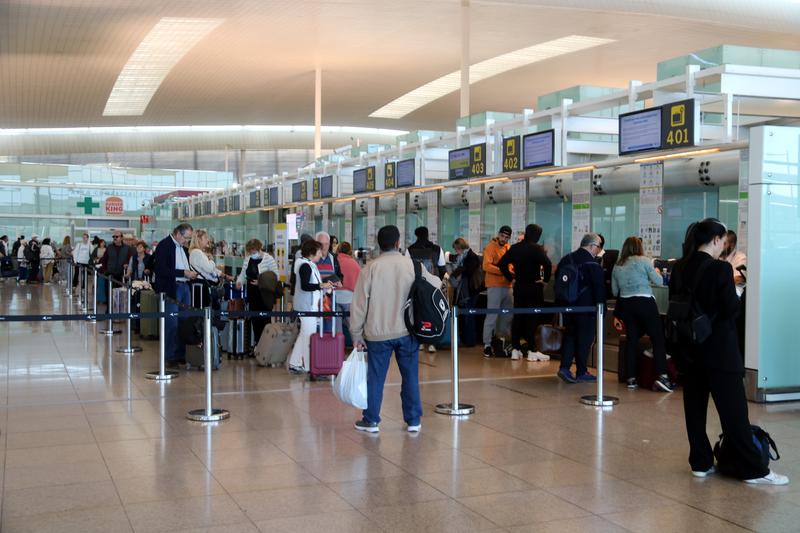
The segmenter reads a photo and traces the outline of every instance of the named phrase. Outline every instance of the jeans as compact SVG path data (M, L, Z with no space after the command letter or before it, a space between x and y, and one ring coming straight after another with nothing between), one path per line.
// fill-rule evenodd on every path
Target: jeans
M379 423L385 381L393 351L402 377L401 396L404 421L409 425L419 425L422 414L422 405L420 397L418 373L419 357L419 342L411 335L385 341L367 341L368 357L367 385L368 395L368 407L363 412L363 419L369 422Z
M179 326L179 317L169 316L165 318L165 360L170 361L178 361L185 360L185 345L178 334ZM176 288L176 300L184 305L189 306L191 302L190 292L188 284L178 282ZM165 300L165 311L169 313L179 312L178 305L168 298Z
M485 318L483 330L483 342L485 346L491 344L493 332L498 337L508 337L512 315L507 315L487 314ZM514 306L510 287L489 287L487 290L487 308L510 308Z

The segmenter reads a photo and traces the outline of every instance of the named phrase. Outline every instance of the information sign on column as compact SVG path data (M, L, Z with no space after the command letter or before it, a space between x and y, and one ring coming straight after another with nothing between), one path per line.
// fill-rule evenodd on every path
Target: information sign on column
M438 207L439 192L438 190L426 191L427 209L427 225L429 232L429 238L431 242L438 244L439 205Z
M583 236L591 231L591 184L593 172L591 170L573 173L572 214L572 250L577 249Z
M280 281L285 282L289 280L288 265L288 241L287 228L286 224L280 223L274 225L275 251L275 258L280 276Z
M469 222L468 241L472 249L479 252L482 250L481 239L481 215L482 185L470 185L468 192L469 214Z
M738 214L737 249L745 254L747 250L749 191L748 193L749 175L749 149L744 149L740 151L739 177L738 198Z
M375 248L376 244L376 198L367 198L366 201L367 212L366 229L366 243L367 249L371 251Z
M397 212L396 219L396 225L399 230L400 236L399 240L401 249L407 248L405 235L406 231L406 211L407 197L405 193L400 194L396 195L396 208Z
M352 223L353 217L353 206L352 202L347 202L345 205L345 226L344 230L345 234L345 241L352 243L353 241L353 227Z
M519 232L523 232L527 224L528 216L528 198L529 194L528 189L528 179L512 180L511 223L512 229L515 235Z
M325 203L321 206L322 212L322 226L321 231L330 232L329 218L329 214L331 206L327 203Z
M662 222L663 200L663 162L640 165L640 193L639 216L639 231L645 255L649 257L660 257L662 248Z

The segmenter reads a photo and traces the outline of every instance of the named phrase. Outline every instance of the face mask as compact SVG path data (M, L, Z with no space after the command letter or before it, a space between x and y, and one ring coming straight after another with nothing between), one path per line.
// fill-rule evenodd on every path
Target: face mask
M260 257L260 253L258 252L254 252L251 256L252 259L259 259Z

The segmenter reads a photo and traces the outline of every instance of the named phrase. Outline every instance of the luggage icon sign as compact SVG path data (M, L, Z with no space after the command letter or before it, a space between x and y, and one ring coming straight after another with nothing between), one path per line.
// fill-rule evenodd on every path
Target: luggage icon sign
M670 123L671 127L680 127L685 125L686 104L679 104L677 105L671 106L670 113Z

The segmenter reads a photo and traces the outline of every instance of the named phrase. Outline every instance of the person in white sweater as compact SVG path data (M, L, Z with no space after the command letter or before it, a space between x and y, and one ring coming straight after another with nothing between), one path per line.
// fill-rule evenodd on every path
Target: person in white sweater
M54 266L55 252L51 244L51 238L45 238L42 242L40 250L40 258L44 284L49 285L52 278Z
M191 268L200 274L201 278L211 282L217 282L222 277L224 277L224 271L216 266L210 255L210 237L207 231L201 229L194 232L189 249L189 262Z

